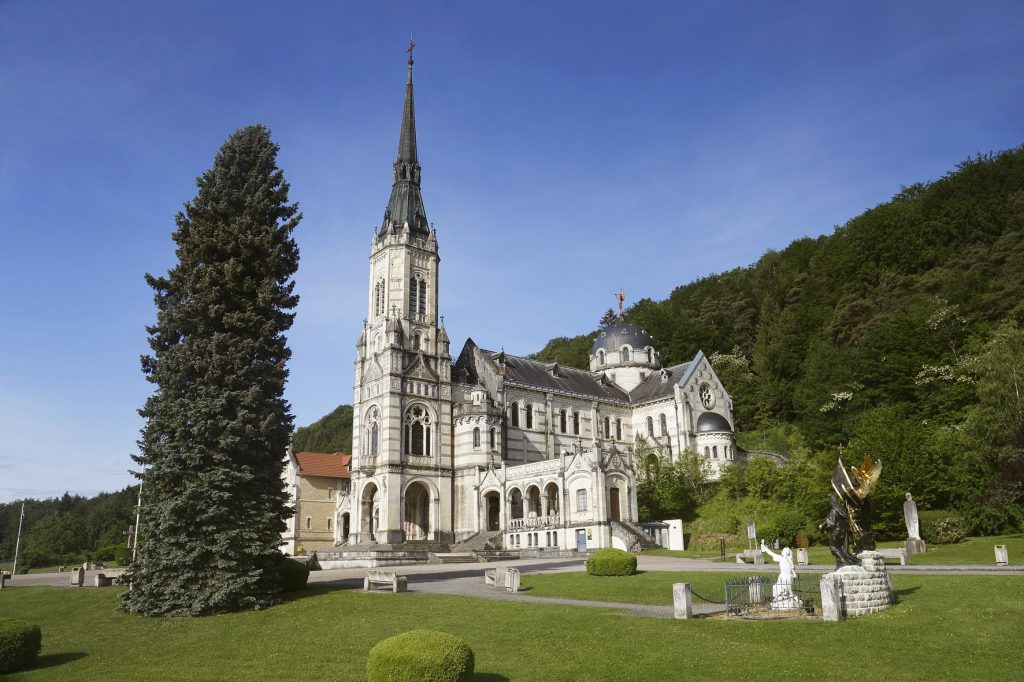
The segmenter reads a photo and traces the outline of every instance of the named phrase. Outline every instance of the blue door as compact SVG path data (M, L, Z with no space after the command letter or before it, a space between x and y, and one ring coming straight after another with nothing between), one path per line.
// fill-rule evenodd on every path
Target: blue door
M585 552L587 547L586 540L586 530L576 530L577 550L581 552Z

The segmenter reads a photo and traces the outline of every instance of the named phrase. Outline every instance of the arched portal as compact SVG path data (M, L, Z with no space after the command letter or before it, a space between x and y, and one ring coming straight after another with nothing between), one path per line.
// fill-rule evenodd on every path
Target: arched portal
M540 489L536 486L530 486L527 490L527 517L536 517L541 515Z
M421 483L413 483L406 489L405 500L404 528L406 540L424 540L429 539L430 529L430 495L426 486Z
M371 482L364 487L360 502L360 533L363 538L367 538L372 542L376 542L376 535L379 525L380 492L376 484Z
M350 515L347 511L341 514L339 525L339 539L341 544L347 543L350 530Z
M546 502L546 515L551 516L555 516L559 514L559 497L558 484L551 482L544 487L544 496L543 501Z
M498 492L494 491L484 495L486 514L486 527L488 531L495 531L500 530L500 496Z
M509 493L510 513L512 519L522 519L524 515L523 504L523 499L521 491L517 488L513 488Z

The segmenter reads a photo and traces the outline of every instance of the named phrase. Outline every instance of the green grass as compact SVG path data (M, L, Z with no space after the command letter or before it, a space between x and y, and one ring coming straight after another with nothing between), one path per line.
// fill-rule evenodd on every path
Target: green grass
M464 638L474 650L480 680L583 680L742 679L748 677L879 680L888 679L1020 679L1024 664L1024 579L1012 576L924 576L893 575L901 603L882 613L841 623L707 620L682 621L635 618L604 609L490 601L412 593L399 595L317 587L266 611L204 618L152 619L118 613L116 590L41 588L13 588L0 591L0 617L20 617L41 624L44 643L38 669L9 677L13 680L81 680L364 679L367 653L381 639L415 628L439 629ZM592 578L596 589L652 590L664 590L664 581L677 581L682 575L646 573L630 578ZM688 574L687 582L722 581L724 575ZM523 576L535 595L548 577Z
M58 572L59 565L53 565L42 567L33 567L28 570L28 574L53 573ZM105 569L120 568L126 567L114 561L100 562L105 564ZM13 562L0 562L0 570L11 572L13 567ZM69 572L77 566L80 567L83 562L65 565L65 572ZM25 568L24 564L19 563L18 569L19 573Z

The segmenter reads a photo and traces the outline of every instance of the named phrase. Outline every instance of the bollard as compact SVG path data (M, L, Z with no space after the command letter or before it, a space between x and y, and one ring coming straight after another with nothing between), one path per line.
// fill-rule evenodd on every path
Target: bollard
M995 553L995 560L997 565L1003 566L1008 565L1008 551L1005 545L994 545Z
M820 589L822 609L822 617L824 621L838 621L843 619L842 594L842 584L840 576L834 573L830 573L823 576L820 582Z
M506 568L506 576L505 585L507 590L514 593L518 592L520 584L520 571L516 568Z
M800 565L808 565L809 561L807 548L797 548L797 563Z
M674 616L677 619L688 619L692 618L692 592L690 583L673 583L673 594Z

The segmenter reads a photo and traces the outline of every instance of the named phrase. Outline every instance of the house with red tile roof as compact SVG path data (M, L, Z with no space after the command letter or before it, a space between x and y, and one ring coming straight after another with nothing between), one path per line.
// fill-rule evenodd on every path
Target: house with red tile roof
M350 480L350 455L340 452L326 454L307 452L294 453L288 450L284 477L294 512L283 535L282 551L292 555L311 554L314 550L332 548L347 538L347 530L342 523L340 528L336 511L340 497L347 497Z

